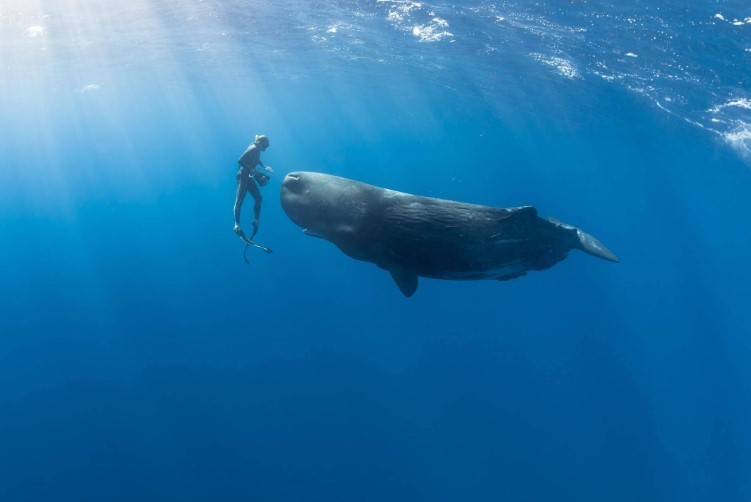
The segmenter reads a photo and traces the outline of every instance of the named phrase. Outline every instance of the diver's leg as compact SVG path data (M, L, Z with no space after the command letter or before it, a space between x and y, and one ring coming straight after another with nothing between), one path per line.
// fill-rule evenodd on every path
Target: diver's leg
M252 181L248 183L247 190L250 192L254 199L254 209L253 233L250 239L252 240L258 230L262 198L259 187L257 186L255 182Z
M242 231L240 224L240 214L242 205L248 188L247 186L249 183L242 180L238 178L236 197L234 207L234 229L235 233L241 233Z

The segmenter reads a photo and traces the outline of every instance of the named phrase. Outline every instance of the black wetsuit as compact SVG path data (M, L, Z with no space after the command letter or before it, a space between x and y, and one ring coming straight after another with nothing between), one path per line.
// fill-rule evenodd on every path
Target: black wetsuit
M257 229L257 224L260 214L262 198L259 187L255 180L260 179L263 185L268 178L255 170L256 166L261 164L260 157L261 149L253 142L247 149L238 160L239 168L236 176L237 182L237 189L235 206L234 210L235 214L235 222L238 229L241 208L246 193L250 192L254 199L254 236Z
M252 143L237 161L240 167L237 174L237 179L240 180L242 176L243 180L249 178L256 166L260 164L260 150L255 143Z

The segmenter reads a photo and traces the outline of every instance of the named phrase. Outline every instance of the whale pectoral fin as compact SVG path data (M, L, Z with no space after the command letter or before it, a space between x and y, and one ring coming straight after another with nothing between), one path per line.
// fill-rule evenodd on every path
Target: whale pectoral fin
M413 295L417 288L418 284L418 276L414 272L404 269L397 269L391 268L389 271L393 279L400 290L405 296L410 297Z

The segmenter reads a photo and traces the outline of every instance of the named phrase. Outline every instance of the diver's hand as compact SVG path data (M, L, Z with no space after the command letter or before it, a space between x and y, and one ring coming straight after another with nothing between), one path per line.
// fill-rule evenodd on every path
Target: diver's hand
M268 173L272 173L274 172L272 168L268 166L263 166L263 167Z

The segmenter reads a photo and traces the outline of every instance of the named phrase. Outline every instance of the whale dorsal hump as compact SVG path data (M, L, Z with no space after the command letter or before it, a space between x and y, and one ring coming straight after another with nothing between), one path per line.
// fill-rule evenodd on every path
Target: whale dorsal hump
M520 207L506 209L507 213L500 220L504 220L508 218L523 219L533 219L538 217L537 209L533 206L522 206Z
M400 268L391 268L389 271L393 279L400 290L405 296L410 297L413 295L417 288L418 284L418 276L414 272Z

